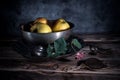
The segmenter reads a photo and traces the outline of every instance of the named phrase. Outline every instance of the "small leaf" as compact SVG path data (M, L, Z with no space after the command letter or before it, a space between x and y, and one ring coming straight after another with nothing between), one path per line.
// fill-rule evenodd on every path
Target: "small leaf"
M53 47L49 44L47 49L47 53L48 53L47 57L51 57L53 52Z
M59 55L61 54L65 54L67 49L67 44L65 40L63 39L65 38L59 38L61 39L57 39L54 43L55 53Z
M82 46L77 39L73 39L71 43L72 44L78 48L80 48L78 49L82 48Z

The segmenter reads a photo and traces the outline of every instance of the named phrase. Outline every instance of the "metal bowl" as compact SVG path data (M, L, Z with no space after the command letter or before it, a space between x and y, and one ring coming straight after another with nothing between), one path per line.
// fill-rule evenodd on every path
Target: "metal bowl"
M52 43L56 40L63 37L66 41L70 36L72 33L72 29L74 25L72 23L68 22L70 25L70 29L69 29L62 31L58 32L44 33L36 33L23 30L22 29L22 34L23 40L31 44L44 44L42 45ZM24 25L21 27L23 28L26 26Z

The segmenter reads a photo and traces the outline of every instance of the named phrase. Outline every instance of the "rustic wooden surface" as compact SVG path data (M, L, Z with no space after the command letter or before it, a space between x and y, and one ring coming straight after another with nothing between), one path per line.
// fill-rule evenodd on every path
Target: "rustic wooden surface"
M2 39L1 38L0 43L5 43L0 45L0 71L20 72L25 72L33 74L33 73L38 75L39 74L44 76L47 75L52 76L63 75L67 77L69 76L66 74L77 76L81 76L83 75L88 77L89 78L88 76L107 76L106 79L108 78L108 80L119 80L120 70L120 45L120 36L118 35L96 35L76 35L80 38L83 39L85 43L90 44L96 45L105 49L111 48L110 49L112 50L112 54L98 54L94 56L95 55L87 55L86 58L96 58L101 60L108 66L105 68L91 70L83 68L81 68L81 66L76 67L77 60L75 59L75 55L70 56L65 59L61 60L49 59L44 60L46 61L36 60L30 60L24 57L12 49L11 45L8 44L16 41L16 39ZM86 52L89 52L89 47L87 46L83 48ZM93 78L89 80L91 80L95 79L99 80L99 77L91 77ZM65 80L59 76L59 79L57 80ZM76 80L80 80L78 79L74 77L75 79ZM50 78L53 79L54 77ZM73 79L68 78L71 80ZM42 79L45 80L47 79ZM50 80L49 78L48 80Z

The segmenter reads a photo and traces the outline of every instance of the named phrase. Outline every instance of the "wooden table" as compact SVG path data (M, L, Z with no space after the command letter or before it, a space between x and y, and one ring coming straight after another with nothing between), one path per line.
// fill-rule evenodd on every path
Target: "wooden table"
M85 34L81 35L77 34L76 36L79 38L81 38L85 43L89 45L90 44L98 46L102 48L106 49L110 48L112 50L112 54L103 54L91 55L87 55L87 58L96 58L101 60L108 66L105 68L91 70L82 68L79 67L81 66L76 67L77 61L75 58L75 55L72 55L68 57L65 59L60 60L50 59L46 59L45 61L37 60L31 60L24 57L20 54L18 52L14 51L11 45L9 44L16 42L18 38L8 39L2 39L1 38L0 43L4 43L0 45L0 73L6 80L5 76L8 75L9 77L9 75L13 76L12 79L13 80L17 78L14 78L14 75L21 80L21 79L26 80L29 78L29 79L34 80L32 79L37 80L40 78L42 78L42 80L63 80L67 79L72 80L79 80L80 78L83 80L87 79L94 80L94 79L101 80L101 79L104 80L106 79L111 80L119 80L120 72L120 45L120 36L118 35L110 35L96 34L98 35L90 34ZM85 45L84 50L85 50L89 52L89 47ZM22 77L18 77L21 75L22 75ZM25 78L26 77L28 78Z

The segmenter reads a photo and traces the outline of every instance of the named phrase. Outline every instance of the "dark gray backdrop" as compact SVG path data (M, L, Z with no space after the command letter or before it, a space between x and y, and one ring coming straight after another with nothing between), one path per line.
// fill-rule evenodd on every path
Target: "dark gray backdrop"
M74 33L116 33L118 34L120 30L119 31L120 22L120 18L119 20L120 15L119 2L116 0L15 0L17 1L11 0L1 0L0 3L0 24L0 36L18 36L20 35L20 31L18 26L22 23L26 23L27 22L35 19L38 17L45 17L48 19L54 19L61 18L61 17L73 23L74 23L75 26L73 30Z

